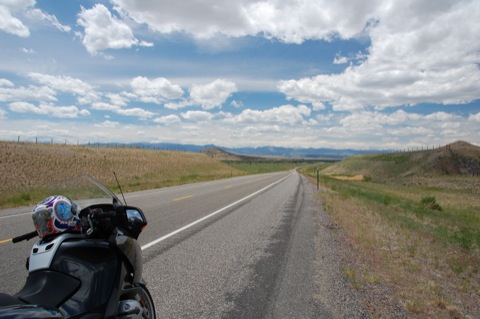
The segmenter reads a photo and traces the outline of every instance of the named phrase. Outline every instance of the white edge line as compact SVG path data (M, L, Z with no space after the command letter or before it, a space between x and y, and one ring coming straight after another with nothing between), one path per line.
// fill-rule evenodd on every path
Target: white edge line
M216 215L233 206L254 196L267 189L272 187L281 182L290 176L290 174L281 179L255 192L241 199L222 208L189 224L178 229L153 241L141 246L141 249L144 250L165 240L191 227L203 221Z

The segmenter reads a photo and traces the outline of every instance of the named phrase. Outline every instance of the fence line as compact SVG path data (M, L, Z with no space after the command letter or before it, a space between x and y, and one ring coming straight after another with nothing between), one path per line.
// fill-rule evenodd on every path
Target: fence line
M162 147L153 145L151 146L147 143L127 143L105 142L94 142L82 143L78 140L73 143L69 143L69 139L62 139L62 142L59 143L54 140L54 138L46 139L40 139L36 137L34 142L32 138L31 140L22 140L20 135L16 140L4 140L0 139L0 141L22 143L53 145L75 146L84 147L102 147L125 148L129 148L148 149L153 150L172 151L190 153L200 153L200 150L189 150L177 148Z

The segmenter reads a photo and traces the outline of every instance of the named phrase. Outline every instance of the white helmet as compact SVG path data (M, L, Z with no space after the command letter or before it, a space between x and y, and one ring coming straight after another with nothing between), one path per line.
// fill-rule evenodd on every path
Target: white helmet
M44 199L38 204L37 204L33 210L32 215L33 222L38 234L42 238L47 236L65 232L65 231L76 232L80 232L81 230L80 219L77 217L80 210L79 206L67 197L59 195L55 195Z

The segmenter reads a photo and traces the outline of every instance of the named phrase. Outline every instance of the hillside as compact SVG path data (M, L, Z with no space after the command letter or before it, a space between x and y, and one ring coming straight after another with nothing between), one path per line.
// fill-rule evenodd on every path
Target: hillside
M363 155L353 156L327 168L322 173L331 175L336 174L353 176L356 175L368 176L375 181L383 181L408 177L425 176L480 176L480 147L468 143L463 141L459 141L436 149L389 154L367 155Z
M20 191L25 199L32 197L31 192L53 182L84 174L90 174L110 186L115 186L113 171L115 171L125 191L146 189L240 175L243 173L217 160L200 153L193 153L151 150L121 147L98 147L63 145L53 145L26 143L0 142L0 206L11 200L11 196L17 196Z
M250 157L238 155L224 151L224 150L217 148L208 148L203 150L200 153L207 155L208 157L222 161L239 161L244 160L249 158Z
M208 148L201 151L200 153L204 154L214 159L222 161L270 161L275 159L275 157L261 156L252 156L237 154L226 151L222 149L213 147L214 148Z

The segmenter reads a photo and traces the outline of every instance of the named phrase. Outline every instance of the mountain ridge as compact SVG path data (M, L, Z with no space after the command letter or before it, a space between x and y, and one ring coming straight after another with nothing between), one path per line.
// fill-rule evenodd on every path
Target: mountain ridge
M224 147L211 144L202 145L188 144L164 143L132 143L127 145L141 148L165 150L195 152L201 152L208 149L218 149L235 155L259 157L265 156L291 158L314 159L335 159L339 160L353 155L364 154L373 154L383 152L380 150L366 150L344 149L322 148L295 148L268 146L254 147ZM102 146L106 144L98 144Z

